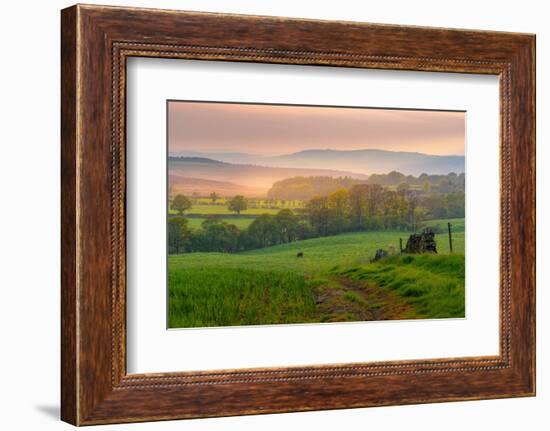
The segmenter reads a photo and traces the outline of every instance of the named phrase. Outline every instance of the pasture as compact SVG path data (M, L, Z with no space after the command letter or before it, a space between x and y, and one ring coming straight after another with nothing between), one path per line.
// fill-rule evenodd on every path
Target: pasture
M206 205L193 205L191 209L186 212L186 214L191 215L197 214L200 215L225 215L236 214L235 212L231 211L224 205L212 205L208 204ZM248 208L248 209L241 211L241 215L248 215L275 214L281 209L277 208Z
M187 218L191 229L200 229L202 223L208 216L219 215L223 221L235 225L241 230L247 229L257 216L264 214L275 215L282 209L290 209L295 210L303 207L303 202L299 201L288 201L257 199L249 199L249 207L237 214L227 208L227 198L218 198L215 203L209 198L202 197L192 199L193 204L191 208L184 213ZM177 211L171 209L167 212L170 216L177 215Z
M450 220L453 226L453 248L455 253L450 255L446 230L436 234L438 255L398 256L399 238L406 242L408 233L397 231L359 232L306 240L238 253L191 253L168 256L169 304L169 327L192 327L324 322L439 317L464 317L464 219ZM378 248L392 249L396 250L396 255L379 262L369 262ZM424 225L434 224L446 227L447 220L434 220ZM303 252L303 257L297 258L297 252Z
M407 304L411 305L415 311L415 315L408 317L428 318L463 317L465 312L464 289L465 262L464 254L438 255L423 254L421 255L411 255L393 256L378 262L341 269L337 268L333 269L335 273L353 280L374 284L382 288L388 288L403 298Z
M240 212L243 215L255 216L263 214L275 214L282 209L290 209L295 210L304 207L304 202L296 200L285 200L265 199L259 198L255 199L247 198L248 208ZM221 215L236 214L227 208L228 198L219 197L214 203L210 198L202 197L196 198L190 198L192 205L190 209L185 212L186 215L210 215L217 214ZM169 214L176 215L178 211L172 210L170 201L169 208Z

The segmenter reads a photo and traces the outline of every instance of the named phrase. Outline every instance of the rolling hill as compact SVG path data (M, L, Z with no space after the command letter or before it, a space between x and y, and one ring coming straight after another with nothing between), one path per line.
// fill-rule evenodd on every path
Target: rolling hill
M171 196L177 194L192 195L197 194L201 196L207 196L211 193L214 192L223 197L233 196L240 194L249 197L262 196L265 192L263 189L222 181L207 180L199 178L194 178L175 175L169 175L169 193Z
M357 179L367 179L367 175L340 170L303 167L290 168L284 167L261 166L248 164L234 164L203 157L168 157L168 167L171 192L177 188L185 189L188 194L194 186L200 194L215 192L223 196L230 196L236 194L259 197L264 196L271 187L273 183L289 177L304 176L351 177Z
M452 155L446 156L432 155L415 152L402 152L372 149L353 150L315 149L288 154L275 156L266 156L241 153L212 153L190 152L183 153L184 156L212 158L222 162L286 168L308 168L344 171L366 175L387 173L393 171L397 171L407 175L413 175L417 176L423 173L432 174L446 174L450 172L461 173L465 171L465 157Z
M454 253L450 255L445 233L437 234L438 255L395 255L379 262L370 263L369 258L375 255L376 249L397 245L406 232L398 231L370 231L304 240L240 253L195 252L168 256L169 288L169 328L275 324L427 318L464 318L464 232L456 232ZM453 220L453 225L463 224L463 219ZM297 252L302 252L304 257L297 259ZM443 226L448 220L438 220Z

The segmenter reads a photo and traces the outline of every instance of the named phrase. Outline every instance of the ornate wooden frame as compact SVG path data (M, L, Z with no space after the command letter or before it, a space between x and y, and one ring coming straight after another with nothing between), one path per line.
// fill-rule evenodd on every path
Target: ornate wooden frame
M343 408L535 395L535 35L276 18L78 5L62 11L61 43L62 47L62 152L62 378L61 419L76 425ZM493 74L500 76L501 133L501 340L499 356L303 367L127 375L125 362L125 64L129 56L138 56L251 62Z

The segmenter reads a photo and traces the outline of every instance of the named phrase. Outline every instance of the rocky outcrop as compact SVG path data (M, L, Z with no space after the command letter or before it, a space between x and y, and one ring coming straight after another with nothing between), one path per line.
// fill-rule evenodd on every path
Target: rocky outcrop
M424 228L422 232L418 234L416 233L411 235L407 241L406 246L403 252L408 254L431 253L437 254L435 238L435 232L430 228Z

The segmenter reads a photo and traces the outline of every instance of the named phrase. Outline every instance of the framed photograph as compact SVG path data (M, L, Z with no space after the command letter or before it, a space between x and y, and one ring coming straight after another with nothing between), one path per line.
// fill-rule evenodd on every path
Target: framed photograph
M377 108L206 102L170 100L168 104L168 215L167 226L168 262L168 328L373 321L465 317L465 112Z
M535 35L81 5L62 10L62 386L61 419L82 425L528 396L535 395Z

